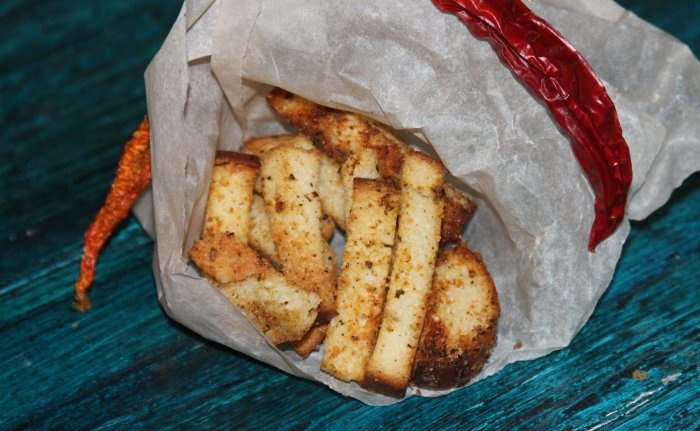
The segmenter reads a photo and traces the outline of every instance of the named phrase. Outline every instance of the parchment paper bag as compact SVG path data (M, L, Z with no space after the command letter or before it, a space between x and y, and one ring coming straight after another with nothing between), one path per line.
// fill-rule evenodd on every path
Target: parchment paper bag
M356 385L339 382L319 370L319 352L304 361L291 352L276 350L219 292L199 276L185 252L200 233L211 166L216 149L237 149L245 138L291 130L265 105L264 96L276 85L320 103L364 113L401 131L403 137L428 143L479 206L465 235L471 247L483 254L498 287L502 310L497 345L480 378L493 374L511 362L539 357L566 346L587 320L610 281L630 226L626 222L591 254L586 248L593 217L593 193L564 136L543 106L503 66L488 43L477 39L453 15L443 14L428 0L395 2L187 0L168 37L146 72L148 107L152 130L153 191L140 202L137 214L156 241L154 268L159 298L168 315L207 338L247 354L291 374L318 381L369 404L387 404L398 400L366 392ZM542 0L526 4L558 29L586 57L605 84L616 105L633 160L634 178L626 214L630 219L643 219L667 200L673 189L700 166L700 66L687 47L609 1ZM443 392L422 391L422 395L433 396Z

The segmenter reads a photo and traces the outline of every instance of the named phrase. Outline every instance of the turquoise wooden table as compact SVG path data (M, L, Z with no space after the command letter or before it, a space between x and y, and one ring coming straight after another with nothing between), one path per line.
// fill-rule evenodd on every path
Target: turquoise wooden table
M82 234L101 204L113 176L122 146L145 112L143 71L163 41L180 8L180 1L4 0L0 5L0 221L0 428L4 430L117 429L267 429L282 430L369 429L441 430L700 430L700 303L698 293L700 274L700 174L693 175L675 192L670 202L647 220L634 224L613 282L586 326L569 347L538 360L511 365L495 376L440 399L413 398L398 405L376 409L342 397L317 384L295 378L205 340L166 317L157 301L151 269L152 241L133 218L121 225L101 258L92 298L95 309L81 315L70 308L82 245ZM624 5L688 43L697 55L700 51L700 2L679 0L623 0Z

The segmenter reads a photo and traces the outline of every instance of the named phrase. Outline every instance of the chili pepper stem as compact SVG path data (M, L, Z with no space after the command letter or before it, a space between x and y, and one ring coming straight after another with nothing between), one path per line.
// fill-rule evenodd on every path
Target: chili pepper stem
M80 312L84 312L88 311L92 308L92 304L87 293L83 292L76 292L74 296L74 302L72 308L76 311Z

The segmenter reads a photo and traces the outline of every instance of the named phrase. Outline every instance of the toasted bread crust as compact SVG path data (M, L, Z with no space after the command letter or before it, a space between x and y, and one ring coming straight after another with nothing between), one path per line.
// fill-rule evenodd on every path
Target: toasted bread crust
M272 108L304 134L308 136L318 148L341 163L345 162L350 155L359 153L363 149L372 149L376 155L380 176L387 179L391 178L399 180L405 154L411 149L385 126L362 115L338 110L320 105L281 89L277 88L268 95L268 102ZM475 209L475 204L452 186L445 184L444 215L441 228L441 244L459 241L463 232Z
M463 244L456 247L443 250L438 258L427 314L413 368L412 383L420 387L435 389L444 389L464 385L482 369L496 341L497 324L500 313L498 294L492 279L480 255L471 251Z
M347 239L343 255L341 270L338 281L337 302L338 315L331 320L325 345L321 365L323 370L344 381L361 381L364 376L365 367L374 347L386 294L387 283L390 267L400 201L400 190L392 183L381 180L355 178L354 183L351 210L347 226Z
M260 163L259 158L254 155L248 154L242 152L226 151L220 150L215 153L214 166L231 165L252 168L257 171L260 167Z
M381 325L373 352L368 362L362 384L367 387L386 392L395 393L406 388L410 379L414 360L427 308L427 302L440 239L440 223L443 207L438 195L445 173L443 165L422 153L413 151L407 154L402 175L401 204L393 265Z
M283 134L281 135L274 135L250 138L244 142L241 151L245 154L255 156L259 158L261 154L270 149L282 144L291 144L298 143L306 139L297 135L287 134Z

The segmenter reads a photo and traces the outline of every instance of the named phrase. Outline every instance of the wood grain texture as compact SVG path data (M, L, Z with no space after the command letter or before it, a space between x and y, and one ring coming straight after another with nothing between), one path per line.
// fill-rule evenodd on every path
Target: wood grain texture
M693 175L675 193L668 204L645 221L634 224L615 277L590 320L569 347L538 360L514 364L492 377L441 399L414 398L394 406L375 409L336 394L322 386L290 376L207 341L167 318L158 304L151 272L152 242L133 219L123 224L99 261L96 285L91 294L95 309L82 315L71 311L72 289L80 260L82 233L100 206L111 181L122 146L145 112L143 71L165 37L180 9L181 1L58 1L6 0L0 3L0 138L0 234L0 389L0 429L93 429L249 429L302 430L348 429L449 430L700 430L700 381L697 367L700 341L700 303L697 289L700 272L700 174ZM626 0L620 3L687 42L696 54L700 51L699 2Z

